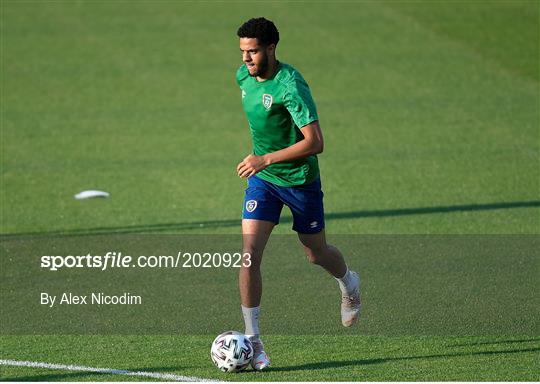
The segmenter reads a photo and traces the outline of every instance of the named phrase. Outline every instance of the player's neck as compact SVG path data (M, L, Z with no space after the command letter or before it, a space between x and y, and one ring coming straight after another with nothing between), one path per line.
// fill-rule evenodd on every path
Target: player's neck
M268 67L266 71L263 75L255 77L258 82L263 82L273 77L275 73L277 70L279 62L278 60L274 58L273 60L269 60L268 65Z

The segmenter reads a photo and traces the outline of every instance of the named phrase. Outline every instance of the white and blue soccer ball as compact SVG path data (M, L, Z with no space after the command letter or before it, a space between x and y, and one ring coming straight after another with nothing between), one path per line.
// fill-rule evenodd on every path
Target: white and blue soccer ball
M224 372L238 372L243 370L249 366L254 355L253 347L247 336L239 332L233 331L227 331L216 337L211 346L211 359L218 369Z

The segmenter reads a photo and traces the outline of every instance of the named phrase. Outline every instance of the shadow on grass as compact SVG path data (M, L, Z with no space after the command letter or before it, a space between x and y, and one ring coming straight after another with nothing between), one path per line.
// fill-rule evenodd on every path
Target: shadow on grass
M83 235L106 234L149 233L207 228L239 227L241 223L241 218L236 219L220 220L214 220L194 222L181 222L137 225L120 227L103 227L48 231L7 234L0 234L1 237L36 236L63 235ZM474 204L443 206L410 208L375 210L362 210L346 212L326 213L325 217L326 221L335 220L381 217L395 217L413 215L465 212L522 208L540 207L540 201L519 201L517 202L507 202L484 204ZM292 217L285 217L280 220L281 223L292 223Z
M485 345L510 344L511 343L522 343L539 342L540 338L527 338L527 339L505 340L484 341L480 341L467 343L453 344L449 345L449 347L464 347L466 346Z
M295 371L328 369L352 366L358 366L380 364L397 361L405 361L431 359L448 358L471 356L493 355L504 354L511 354L531 352L536 352L540 351L540 347L536 348L492 351L486 351L463 353L440 354L416 356L394 357L370 359L347 360L313 363L299 365L286 367L269 367L267 372Z

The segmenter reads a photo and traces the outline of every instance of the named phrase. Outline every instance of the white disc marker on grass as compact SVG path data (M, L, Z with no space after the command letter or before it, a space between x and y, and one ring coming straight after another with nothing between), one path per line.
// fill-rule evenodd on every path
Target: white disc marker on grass
M91 198L99 198L97 197L104 198L109 197L109 193L104 191L94 190L87 190L79 193L74 196L75 198L79 200Z

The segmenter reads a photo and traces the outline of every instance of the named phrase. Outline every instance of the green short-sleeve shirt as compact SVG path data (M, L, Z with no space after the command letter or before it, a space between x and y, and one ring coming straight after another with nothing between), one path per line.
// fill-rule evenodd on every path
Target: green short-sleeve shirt
M308 85L299 72L291 66L280 62L276 72L273 77L262 82L257 81L255 77L250 76L245 65L240 66L235 77L241 89L242 103L247 116L253 143L254 154L258 156L277 151L290 146L303 139L300 128L318 119L317 111ZM256 175L261 178L277 185L286 187L306 184L315 180L319 175L317 156L313 155L301 159L273 164Z

